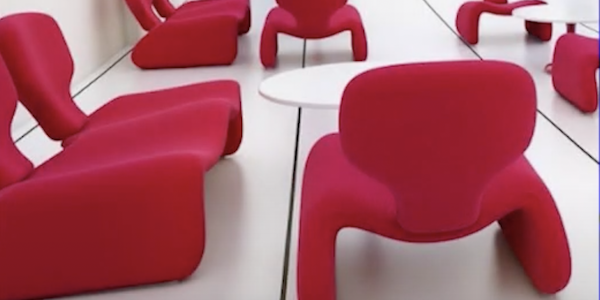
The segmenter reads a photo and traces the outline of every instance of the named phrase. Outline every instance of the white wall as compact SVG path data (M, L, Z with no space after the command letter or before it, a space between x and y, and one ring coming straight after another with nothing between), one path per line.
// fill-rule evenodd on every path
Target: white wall
M76 86L97 70L118 52L129 44L129 39L124 28L126 22L123 12L126 8L123 0L0 0L0 17L19 12L42 12L53 16L59 24L70 48L75 62L75 70L73 86ZM23 108L19 106L13 125L13 136L17 137L35 124L31 117Z

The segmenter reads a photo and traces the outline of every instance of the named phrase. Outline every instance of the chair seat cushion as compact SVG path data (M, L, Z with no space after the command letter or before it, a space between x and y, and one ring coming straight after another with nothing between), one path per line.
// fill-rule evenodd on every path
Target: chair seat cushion
M34 180L46 176L56 176L73 172L88 172L95 169L99 169L112 165L125 164L139 160L148 159L171 153L194 154L202 160L204 170L198 172L206 171L216 163L222 155L227 139L228 128L231 111L229 106L221 101L215 100L202 103L191 103L166 110L162 113L139 118L126 124L117 124L104 127L81 136L57 155L36 169L30 179Z
M241 101L240 88L237 82L229 80L222 80L195 84L172 88L140 93L121 96L109 102L89 115L87 124L79 134L65 141L65 145L69 144L74 140L90 131L109 125L115 125L124 122L128 122L135 121L143 117L153 116L162 113L166 110L175 108L192 103L199 103L209 101L220 101L229 105L235 114L241 114Z

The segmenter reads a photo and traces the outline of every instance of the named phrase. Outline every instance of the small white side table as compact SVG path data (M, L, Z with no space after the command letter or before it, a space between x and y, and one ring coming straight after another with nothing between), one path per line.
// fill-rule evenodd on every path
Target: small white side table
M568 33L574 33L576 23L594 23L599 21L599 9L598 0L549 0L547 4L522 7L514 10L511 14L515 17L530 21L545 23L566 23ZM545 72L551 73L552 67L552 62L545 66Z
M367 70L392 64L390 63L356 62L348 62L322 65L293 70L278 74L264 80L259 87L259 94L268 100L279 104L301 108L331 109L335 109L339 108L343 92L346 86L354 77Z

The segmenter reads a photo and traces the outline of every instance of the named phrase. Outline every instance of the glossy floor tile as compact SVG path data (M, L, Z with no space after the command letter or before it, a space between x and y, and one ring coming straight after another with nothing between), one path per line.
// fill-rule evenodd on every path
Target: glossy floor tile
M321 136L337 130L337 110L301 110L299 143L296 149L296 140L298 110L269 102L258 95L257 87L263 78L291 69L351 60L350 35L345 33L323 40L304 41L283 35L279 36L279 62L276 70L264 71L258 59L260 33L268 10L276 4L274 0L252 0L253 27L251 32L240 39L238 58L233 66L155 71L140 71L133 66L128 56L77 97L76 102L87 112L91 112L116 96L215 79L237 79L242 86L245 129L243 143L238 153L222 161L208 173L206 180L207 248L201 265L191 278L186 281L69 297L64 299L120 300L125 299L172 299L261 300L296 299L296 262L298 213L304 164L311 147ZM548 76L540 70L551 56L553 44L561 29L557 27L554 40L546 44L534 43L525 37L522 22L508 18L483 17L480 44L470 49L453 32L454 14L462 0L378 0L349 0L362 14L369 44L369 60L394 63L449 60L492 59L512 61L525 67L535 77L540 111L533 142L526 155L549 187L563 216L573 255L573 275L570 285L551 300L598 300L598 162L598 114L585 115L578 113L552 91ZM418 245L392 241L363 231L348 229L340 233L337 244L337 270L338 300L381 300L404 299L523 300L546 299L535 292L498 232L498 227L493 225L482 232L460 240L445 243ZM18 147L38 165L59 151L61 146L47 139L39 127L19 142ZM298 151L295 193L293 199L289 258L285 259L287 238L286 234L296 150ZM597 26L580 27L582 33L597 36Z

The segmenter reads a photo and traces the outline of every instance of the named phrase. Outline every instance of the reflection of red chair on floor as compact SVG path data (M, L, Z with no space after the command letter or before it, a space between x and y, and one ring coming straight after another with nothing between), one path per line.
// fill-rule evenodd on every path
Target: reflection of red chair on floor
M153 0L126 0L128 6L143 29L149 32L135 45L132 55L132 60L139 68L146 69L173 68L218 65L228 65L234 62L237 55L237 39L246 11L242 5L237 5L238 1L230 1L233 5L221 5L215 9L203 11L199 9L191 13L175 13L163 22L153 11ZM161 13L166 14L164 3L161 7Z
M260 55L262 64L268 68L275 66L278 49L277 40L278 33L284 33L295 37L307 39L318 39L328 37L347 30L351 32L354 61L364 61L367 57L367 41L359 12L353 6L346 4L347 0L276 0L279 6L271 10L268 15L264 26L261 38Z
M215 13L219 14L226 11L231 13L239 18L239 34L245 34L249 32L251 25L251 9L249 0L211 0L189 1L177 8L173 6L170 0L154 0L154 6L161 17L165 18L169 18L176 14L181 15L189 13L195 13L199 14L206 13Z
M241 136L241 120L239 108L239 88L236 83L224 81L123 97L113 101L87 118L74 104L69 94L69 86L73 65L58 28L49 16L37 14L21 14L0 19L0 52L6 59L18 89L18 97L4 62L0 61L0 200L0 300L16 300L50 297L129 286L185 279L196 269L203 255L205 240L203 174L223 156L237 150ZM71 139L63 151L36 168L16 149L10 135L10 125L15 109L17 98L21 99L46 132L56 139Z
M568 33L560 37L557 42L555 47L552 68L552 80L555 90L564 98L580 110L584 112L589 113L596 111L598 104L598 86L596 80L596 73L600 65L598 45L598 39L583 36L572 33Z
M232 110L226 154L234 153L239 146L242 136L242 122L239 84L233 81L221 80L150 92L122 96L108 103L91 114L87 116L77 107L70 95L70 88L73 71L73 61L66 43L56 22L49 16L36 13L28 13L6 17L0 21L0 52L5 58L19 92L19 99L32 114L49 137L55 140L62 140L66 146L78 137L96 129L121 123L135 122L144 118L156 116L165 111L196 102L209 102L218 101L230 106Z
M456 28L461 37L470 44L477 44L479 39L479 24L481 15L487 13L497 15L507 16L511 15L513 10L521 7L535 5L541 5L545 3L537 0L523 0L509 3L504 0L484 0L482 1L470 1L465 3L459 8L456 19ZM541 23L529 21L525 21L525 27L528 33L538 38L543 41L549 41L552 36L552 24L546 23Z
M304 176L301 207L298 259L298 300L336 300L335 265L336 234L343 228L353 227L398 240L417 243L427 243L453 240L470 235L498 220L505 238L536 288L545 293L554 293L564 288L569 280L571 271L570 251L561 219L551 195L523 154L532 137L536 114L536 94L533 80L525 70L513 64L488 61L464 61L393 66L368 71L358 76L349 83L344 93L340 110L340 133L327 136L318 141L309 154Z

